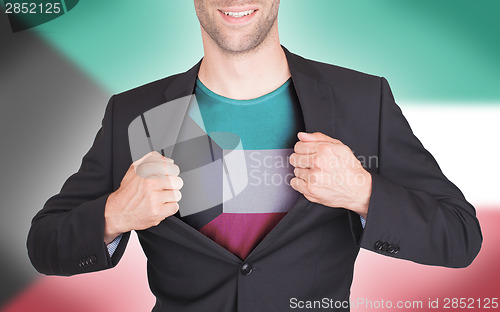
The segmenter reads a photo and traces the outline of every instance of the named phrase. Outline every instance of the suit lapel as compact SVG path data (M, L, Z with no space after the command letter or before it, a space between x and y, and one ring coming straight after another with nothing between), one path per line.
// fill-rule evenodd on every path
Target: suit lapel
M284 46L283 49L286 55L293 82L299 101L302 110L305 126L307 132L321 132L334 137L334 103L332 91L327 85L321 83L321 78L319 72L316 72L303 58L291 53ZM262 252L281 236L297 222L303 219L306 214L310 211L312 204L304 196L300 196L291 209L285 216L273 229L254 249L247 258L248 259Z
M318 71L309 64L306 60L299 56L291 53L283 47L287 58L292 77L292 80L299 99L307 132L321 132L333 137L335 126L335 104L332 91L330 87L322 82L323 78Z
M201 63L201 59L197 64L187 71L178 75L166 89L164 92L165 98L165 102L172 101L182 97L188 96L193 94L198 73Z

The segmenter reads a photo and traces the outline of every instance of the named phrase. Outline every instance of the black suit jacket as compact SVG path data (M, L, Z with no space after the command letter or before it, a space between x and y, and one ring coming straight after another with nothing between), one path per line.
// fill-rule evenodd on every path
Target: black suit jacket
M137 233L148 260L148 276L151 289L158 300L153 311L290 311L290 298L313 300L328 298L341 301L348 300L353 272L353 266L360 247L390 256L426 264L461 268L470 264L480 249L482 238L474 208L465 200L460 190L443 175L435 160L414 135L393 98L387 81L383 78L305 59L284 49L303 113L306 132L318 131L340 140L351 148L358 158L372 159L372 165L366 168L372 175L373 186L366 226L363 230L359 216L343 208L332 208L313 203L301 197L289 212L243 261L175 216L167 218L157 226ZM132 162L127 132L128 125L140 114L166 102L192 94L200 63L187 72L166 78L114 96L110 99L100 129L90 150L84 157L80 169L66 181L60 193L50 198L33 220L27 243L30 260L39 272L51 275L71 275L111 268L118 264L131 233L125 233L114 255L110 258L103 240L104 208L108 195L119 187L122 178Z

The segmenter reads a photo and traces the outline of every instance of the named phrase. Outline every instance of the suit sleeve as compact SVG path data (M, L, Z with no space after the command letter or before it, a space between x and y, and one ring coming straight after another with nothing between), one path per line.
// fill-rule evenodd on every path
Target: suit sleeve
M467 267L479 252L482 242L482 236L474 207L468 203L459 189L445 177L434 158L422 145L412 132L400 109L396 104L387 81L381 77L381 105L380 112L378 170L372 174L372 191L365 228L361 236L360 246L379 253L424 264L452 267Z
M33 219L27 240L28 255L34 267L41 273L49 275L71 275L107 269L115 266L123 254L130 233L124 234L112 258L110 257L104 242L104 209L109 194L113 192L112 163L112 121L114 97L108 103L101 127L96 136L93 145L84 157L78 171L67 179L59 193L49 199Z

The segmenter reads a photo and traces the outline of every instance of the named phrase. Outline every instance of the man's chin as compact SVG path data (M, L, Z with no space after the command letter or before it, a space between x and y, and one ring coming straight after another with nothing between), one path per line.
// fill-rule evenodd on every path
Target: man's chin
M254 40L244 39L239 38L237 39L232 38L216 44L225 52L229 54L244 54L252 52L257 50L261 46L263 42L258 40Z

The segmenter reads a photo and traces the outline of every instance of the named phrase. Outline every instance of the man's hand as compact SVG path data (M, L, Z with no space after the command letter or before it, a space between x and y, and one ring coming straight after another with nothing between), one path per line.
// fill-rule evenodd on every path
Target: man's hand
M180 189L183 184L182 178L178 177L180 171L178 166L174 164L173 160L167 158L154 151L149 153L133 163L129 168L121 182L119 189L112 193L108 198L105 208L105 223L104 240L107 245L120 234L133 230L142 230L158 225L161 221L177 212L179 207L177 202L181 199Z
M295 167L294 171L295 177L290 181L292 188L301 193L310 201L332 207L342 207L354 211L366 219L371 192L371 174L364 169L349 147L340 141L318 132L314 133L305 133L301 132L297 135L300 141L295 144L294 153L290 157L290 163Z

